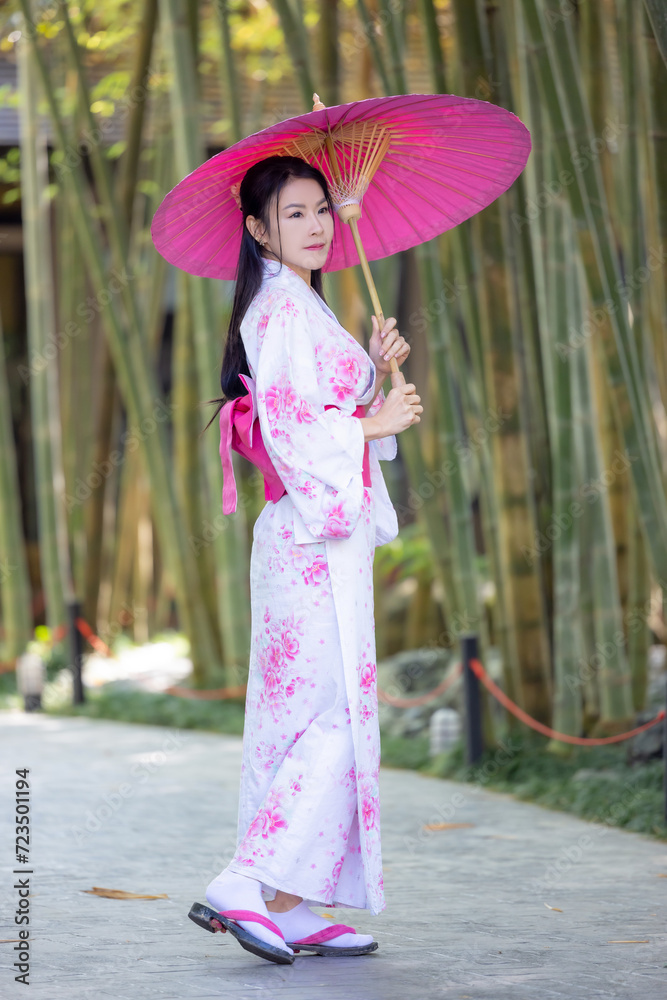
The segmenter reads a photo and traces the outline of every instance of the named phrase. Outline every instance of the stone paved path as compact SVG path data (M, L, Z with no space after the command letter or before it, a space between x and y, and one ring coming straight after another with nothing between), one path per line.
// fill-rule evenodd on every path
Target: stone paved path
M12 942L0 943L0 996L52 1000L188 1000L192 998L307 1000L389 1000L406 997L466 1000L549 1000L553 998L664 1000L667 996L666 904L667 844L604 825L591 824L476 787L432 779L406 771L384 770L381 778L383 839L387 909L378 917L343 909L336 916L375 936L381 945L374 955L344 959L298 956L293 966L277 966L245 953L229 935L209 935L186 918L192 901L204 901L205 884L226 865L234 843L241 742L235 737L99 721L0 713L0 865L2 869L0 939L17 938L13 915L16 905L13 814L15 768L31 768L31 958L29 990L14 981ZM166 900L112 900L84 893L94 885L169 896ZM473 825L447 830L424 830L425 825L446 822Z

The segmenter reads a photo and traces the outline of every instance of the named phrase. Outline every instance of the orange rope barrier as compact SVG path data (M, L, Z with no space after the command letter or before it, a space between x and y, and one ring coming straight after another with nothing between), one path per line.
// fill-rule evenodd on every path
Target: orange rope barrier
M479 660L470 659L470 666L477 677L486 688L508 711L525 724L544 735L569 744L588 746L613 744L629 739L661 722L665 717L665 709L661 710L654 719L625 733L603 738L578 737L558 732L534 719L512 701L490 678ZM406 708L422 706L442 695L460 676L463 668L460 662L452 674L444 679L431 692L411 698L397 698L377 687L378 700L393 707ZM179 697L201 700L220 700L243 697L247 692L247 684L237 686L201 690L186 688L175 685L166 688L164 693ZM113 652L93 631L83 618L79 617L74 621L78 629L95 650L111 658ZM61 625L53 630L53 637L56 642L67 633L67 625ZM14 669L14 665L8 665L10 670Z
M75 622L76 626L83 636L97 652L109 657L113 657L114 655L111 649L93 631L87 622L82 617L76 617ZM62 640L67 634L68 628L67 624L61 624L53 628L51 642L53 644Z
M654 726L665 718L665 709L661 710L654 719L628 732L609 737L597 738L578 737L558 732L532 718L509 698L489 677L479 660L470 659L470 667L478 678L495 698L509 711L522 722L544 735L566 743L589 746L598 745L605 745L620 742L630 738Z
M53 629L52 642L57 642L61 640L67 633L67 624L61 624Z
M109 657L114 657L112 650L96 635L86 621L79 616L75 621L76 626L84 637L97 652ZM57 626L52 630L51 645L60 641L67 635L68 627L65 623ZM16 671L16 662L0 663L0 673L7 673Z
M109 647L96 635L86 621L80 617L75 619L75 623L80 632L84 636L97 652L109 657L114 656Z
M391 695L384 691L378 686L377 692L379 701L394 707L405 708L421 706L436 698L447 690L461 674L462 670L461 663L457 664L455 672L449 677L444 679L431 691L423 695L417 696L413 698L398 698Z

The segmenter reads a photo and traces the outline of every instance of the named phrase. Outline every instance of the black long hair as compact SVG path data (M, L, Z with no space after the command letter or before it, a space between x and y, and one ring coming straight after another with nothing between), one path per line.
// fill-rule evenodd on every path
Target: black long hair
M320 184L332 215L335 210L325 177L320 170L298 157L274 155L264 159L249 168L240 184L239 193L243 217L241 246L237 268L235 293L222 362L220 381L223 397L205 402L218 404L215 413L204 429L208 428L226 402L247 392L239 374L250 375L247 358L240 331L241 322L254 297L260 289L264 273L261 247L245 225L247 217L252 216L260 220L268 232L270 206L275 195L277 229L280 242L279 258L282 264L282 244L280 237L278 205L281 191L287 182L294 178L314 179ZM311 270L311 287L324 299L322 287L322 268Z

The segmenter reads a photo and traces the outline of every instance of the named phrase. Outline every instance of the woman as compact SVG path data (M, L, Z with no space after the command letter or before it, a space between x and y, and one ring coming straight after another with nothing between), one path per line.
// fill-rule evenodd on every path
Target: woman
M398 525L377 460L396 457L395 435L418 421L423 408L412 384L393 388L385 398L381 387L394 356L400 366L410 352L391 317L380 332L374 316L368 355L337 320L322 298L322 271L334 234L334 209L324 175L300 158L273 156L250 167L239 187L243 232L234 302L220 380L227 401L253 391L264 446L285 491L278 501L266 503L255 524L251 560L252 637L244 732L237 849L228 867L207 886L206 897L213 910L195 903L190 916L203 926L228 928L245 948L272 961L292 963L294 949L337 955L362 954L378 947L372 938L315 914L307 904L367 908L376 915L384 908L380 847L378 783L379 758L372 569L374 547L397 536Z

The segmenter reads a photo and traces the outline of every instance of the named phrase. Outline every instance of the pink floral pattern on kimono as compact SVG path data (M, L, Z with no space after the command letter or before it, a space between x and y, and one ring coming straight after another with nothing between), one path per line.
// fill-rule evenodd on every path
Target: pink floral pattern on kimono
M398 525L378 461L396 456L395 438L370 442L371 488L361 481L365 435L353 411L360 402L376 413L385 398L382 392L372 401L376 370L366 352L339 323L320 297L292 270L265 261L264 280L240 327L253 380L263 443L288 492L275 504L268 501L254 525L251 561L252 638L244 733L237 848L231 867L259 879L268 893L280 889L298 894L311 903L366 908L376 914L384 908L380 838L379 759L372 572L374 547L396 536Z

